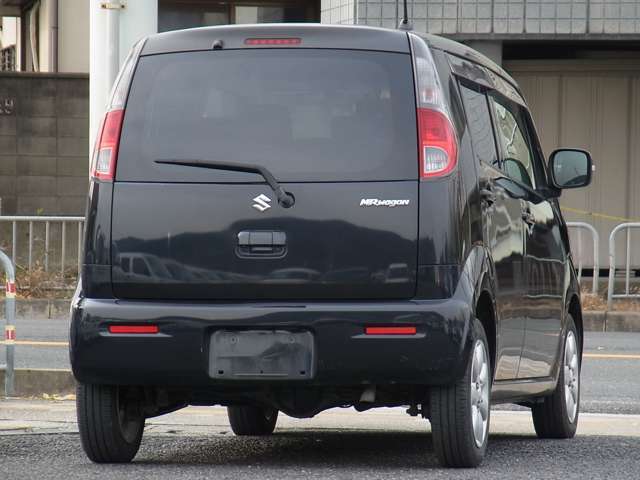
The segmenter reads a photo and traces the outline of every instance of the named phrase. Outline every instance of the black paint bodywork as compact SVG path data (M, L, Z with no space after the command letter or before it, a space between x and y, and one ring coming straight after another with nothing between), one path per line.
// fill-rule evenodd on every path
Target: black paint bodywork
M286 212L275 206L267 216L247 213L228 199L248 199L270 190L260 181L247 184L171 184L92 181L89 195L81 282L72 307L70 354L74 377L85 383L141 385L180 390L190 404L262 403L274 405L292 415L309 416L334 405L358 404L361 391L371 385L378 386L379 404L392 405L423 401L428 386L451 383L461 376L472 340L469 330L481 297L489 297L493 310L494 402L529 402L555 389L566 316L570 311L581 329L579 290L556 191L531 192L505 179L502 173L475 156L457 81L465 79L512 99L521 98L514 81L498 67L467 47L432 36L417 37L431 48L458 138L459 156L457 170L443 179L416 181L356 183L283 184L296 198L296 211ZM316 364L313 379L243 382L214 379L208 373L210 336L219 329L309 331L314 335ZM147 39L141 55L210 49L215 40L222 40L224 48L244 48L245 37L302 37L304 48L342 48L411 53L408 33L359 27L265 25L248 27L220 27L157 35ZM124 251L167 258L185 271L196 264L213 271L206 282L186 271L180 283L159 275L151 281L139 282L114 266ZM287 233L287 274L278 273L265 258L246 263L235 254L238 231L281 231ZM411 208L382 211L357 208L357 200L369 196L388 198L410 198ZM111 335L106 328L116 324L156 324L161 329L158 335ZM365 326L416 326L417 336L364 336ZM522 231L522 243L513 248L501 228L521 229L521 207L530 209L536 224ZM500 200L489 206L480 195L488 185L495 190ZM204 215L212 199L224 206L222 215ZM228 250L219 255L206 250L209 244L225 244ZM327 199L314 207L318 195Z

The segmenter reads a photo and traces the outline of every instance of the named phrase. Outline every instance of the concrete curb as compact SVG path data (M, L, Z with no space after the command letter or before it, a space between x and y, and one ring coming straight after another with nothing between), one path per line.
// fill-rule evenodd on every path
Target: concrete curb
M71 300L67 299L16 299L16 319L51 319L68 317L69 313Z
M610 332L640 332L640 312L606 311L583 311L583 323L585 331Z
M62 369L15 369L15 389L14 396L21 397L40 396L45 393L47 394L66 395L75 393L76 383L71 371ZM0 385L4 386L4 380L5 374L4 370L0 370ZM3 388L1 393L4 394Z

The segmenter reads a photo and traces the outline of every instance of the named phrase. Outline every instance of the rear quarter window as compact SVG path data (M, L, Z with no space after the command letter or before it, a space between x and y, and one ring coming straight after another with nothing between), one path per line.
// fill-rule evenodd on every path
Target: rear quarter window
M139 60L127 103L116 176L117 181L148 181L233 182L262 181L261 177L250 174L154 164L159 159L199 159L264 165L281 181L396 180L417 179L417 150L414 87L410 55L406 54L349 50L295 49L248 49L237 50L178 53L143 57Z

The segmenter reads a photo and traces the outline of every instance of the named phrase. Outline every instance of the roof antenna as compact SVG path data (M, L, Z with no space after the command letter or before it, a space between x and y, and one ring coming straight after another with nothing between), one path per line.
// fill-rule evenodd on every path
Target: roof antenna
M408 13L407 0L403 0L403 18L398 26L398 30L409 31L413 30L413 25L409 22Z

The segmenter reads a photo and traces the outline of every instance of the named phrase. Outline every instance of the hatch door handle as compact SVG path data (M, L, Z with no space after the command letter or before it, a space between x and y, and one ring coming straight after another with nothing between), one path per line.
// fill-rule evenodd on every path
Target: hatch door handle
M287 242L286 233L282 231L250 230L246 230L238 232L237 237L238 238L236 253L241 257L281 257L286 254Z

